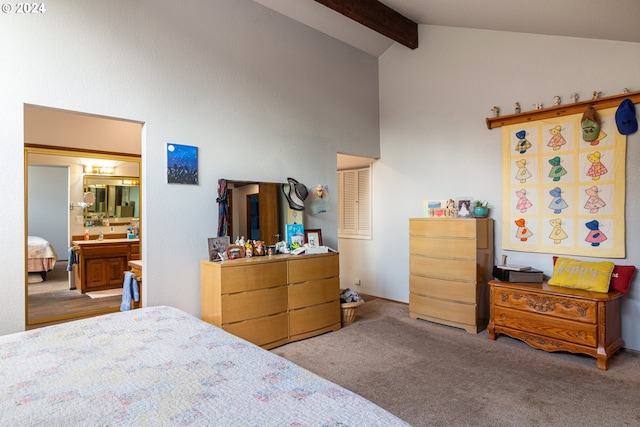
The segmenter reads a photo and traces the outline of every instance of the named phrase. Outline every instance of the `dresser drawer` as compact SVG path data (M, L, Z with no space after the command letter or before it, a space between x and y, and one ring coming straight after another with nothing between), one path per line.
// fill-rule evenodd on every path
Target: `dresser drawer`
M409 296L409 309L412 314L417 317L421 317L420 314L433 318L442 319L448 321L470 325L475 325L477 320L477 308L475 304L466 304L453 301L437 299L411 293Z
M526 311L515 310L503 307L493 307L493 318L496 325L510 328L564 341L594 347L597 343L597 328L596 324L589 324Z
M450 238L420 237L412 237L410 240L410 254L420 254L428 257L432 256L440 258L476 260L476 249L475 240L468 239Z
M596 323L597 319L597 301L579 300L572 298L555 296L529 292L515 289L507 289L494 287L493 304L497 306L508 307L532 313L541 313L547 316L573 320L590 323Z
M441 237L456 237L467 238L475 236L476 232L476 220L471 220L457 219L453 220L447 219L422 219L417 218L409 220L409 231L410 235Z
M478 298L477 291L478 284L471 282L453 281L427 277L410 275L410 287L411 293L442 299L446 299L474 304Z
M82 248L81 255L86 258L106 257L123 256L129 256L130 252L129 245L125 244L97 244L94 246L87 245Z
M340 297L339 277L327 279L301 283L288 286L288 293L289 309L296 309L333 301L338 301Z
M341 322L341 313L339 300L334 301L297 310L293 310L289 312L290 327L290 333L291 337L327 327Z
M272 262L270 263L258 263L251 265L242 265L226 267L221 268L221 294L227 294L287 285L287 271L286 262Z
M283 286L281 287L226 295L222 295L222 301L221 320L222 324L230 323L247 319L257 318L287 311L287 288Z
M432 258L415 255L410 255L410 273L414 275L421 275L427 277L439 278L447 280L465 280L475 282L478 275L476 260L459 260Z
M336 255L322 255L318 256L301 256L297 258L288 260L288 275L289 283L296 283L339 276L339 257Z
M224 325L223 329L228 332L260 346L279 341L288 339L288 317L286 313L282 313L277 315L230 324Z

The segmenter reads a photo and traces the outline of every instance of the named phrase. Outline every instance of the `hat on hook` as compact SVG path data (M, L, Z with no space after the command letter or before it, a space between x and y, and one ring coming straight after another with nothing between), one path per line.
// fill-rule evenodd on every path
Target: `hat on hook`
M585 111L583 115L581 120L581 124L583 136L584 141L588 142L592 142L598 139L600 133L601 121L599 116L596 110L590 105Z
M294 210L303 211L304 209L304 201L308 195L308 191L305 185L300 183L296 180L292 178L287 178L288 183L282 185L282 189L284 194L287 199L290 208Z
M631 100L627 98L628 99L623 100L616 111L615 116L616 123L619 133L623 135L628 135L633 133L638 130L638 123L636 117L635 106Z

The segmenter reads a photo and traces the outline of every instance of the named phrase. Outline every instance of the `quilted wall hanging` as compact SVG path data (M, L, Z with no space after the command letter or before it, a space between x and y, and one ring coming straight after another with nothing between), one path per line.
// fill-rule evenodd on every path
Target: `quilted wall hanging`
M598 257L625 258L625 175L626 137L617 131L615 120L615 108L596 110L586 106L582 113L502 126L503 184L502 248L508 250Z

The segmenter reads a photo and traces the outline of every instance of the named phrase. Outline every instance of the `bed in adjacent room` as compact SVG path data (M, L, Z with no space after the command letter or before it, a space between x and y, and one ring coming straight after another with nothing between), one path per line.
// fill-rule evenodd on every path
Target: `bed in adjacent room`
M57 259L57 255L52 245L44 238L37 236L28 236L28 252L27 256L28 260L28 273L40 273L43 281L46 281L46 273L54 268Z
M278 356L177 309L163 306L110 314L0 337L0 425L188 425L295 426L403 426L409 425L373 403Z

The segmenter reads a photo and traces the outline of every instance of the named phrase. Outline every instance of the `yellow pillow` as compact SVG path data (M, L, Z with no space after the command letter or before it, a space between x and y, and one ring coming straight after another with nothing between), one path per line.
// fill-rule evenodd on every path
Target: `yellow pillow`
M554 267L553 275L548 282L550 285L587 290L604 293L608 292L611 275L615 264L607 261L598 262L580 261L575 259L558 257Z

